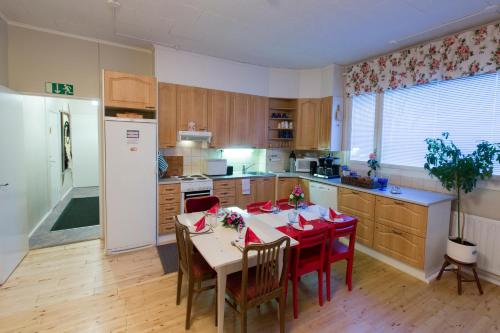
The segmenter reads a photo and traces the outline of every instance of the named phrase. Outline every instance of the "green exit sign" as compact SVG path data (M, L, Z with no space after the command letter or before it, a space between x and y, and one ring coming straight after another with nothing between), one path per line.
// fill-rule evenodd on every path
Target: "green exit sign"
M73 95L74 93L74 88L73 84L62 83L52 82L46 82L45 87L45 91L48 93L63 95Z

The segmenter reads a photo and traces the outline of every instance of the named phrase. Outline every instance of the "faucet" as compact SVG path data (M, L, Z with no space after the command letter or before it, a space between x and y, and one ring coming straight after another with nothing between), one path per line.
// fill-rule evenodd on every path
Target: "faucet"
M251 164L248 166L243 165L242 168L242 173L245 174L247 173L248 169L255 165L256 164Z

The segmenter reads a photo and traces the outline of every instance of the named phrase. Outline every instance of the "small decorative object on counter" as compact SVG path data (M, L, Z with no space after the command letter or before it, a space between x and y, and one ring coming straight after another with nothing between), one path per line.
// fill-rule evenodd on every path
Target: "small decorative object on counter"
M402 193L400 187L398 186L392 186L390 190L390 193L393 194L400 194Z
M188 130L191 131L196 131L196 123L193 121L189 121L188 124Z
M350 171L348 166L346 165L344 165L340 168L342 168L342 176L348 176L350 175Z
M365 188L372 189L376 189L380 187L381 186L379 182L374 180L372 177L360 177L356 175L354 175L351 171L351 175L347 176L342 176L341 179L341 183L343 184L355 186Z
M380 177L378 178L378 182L380 185L380 189L383 190L387 187L388 183L388 178L384 178Z
M232 211L228 211L224 217L222 221L223 226L226 227L234 228L238 228L239 225L245 226L245 223L243 218L239 213Z
M294 204L296 211L298 208L298 206L300 202L304 201L304 193L300 185L296 185L293 190L289 197L289 202Z
M296 171L295 163L296 159L296 156L293 150L292 151L289 156L289 171L293 173L294 172Z
M380 165L378 161L377 160L377 156L376 152L374 152L369 154L369 159L367 162L368 165L370 169L368 172L368 176L372 176L376 177L376 172L377 168L380 168Z

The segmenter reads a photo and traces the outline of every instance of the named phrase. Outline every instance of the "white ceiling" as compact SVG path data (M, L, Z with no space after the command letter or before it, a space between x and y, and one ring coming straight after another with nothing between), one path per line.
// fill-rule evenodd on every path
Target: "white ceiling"
M473 26L500 19L500 4L500 0L118 0L121 4L113 20L113 11L105 0L0 0L0 10L8 21L136 46L149 47L154 43L212 56L265 66L291 68L318 68L332 63L346 64L441 36ZM499 6L485 11L485 7L493 5Z

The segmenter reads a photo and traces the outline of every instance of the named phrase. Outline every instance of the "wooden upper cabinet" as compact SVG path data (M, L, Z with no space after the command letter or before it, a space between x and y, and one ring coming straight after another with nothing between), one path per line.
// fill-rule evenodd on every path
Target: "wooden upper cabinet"
M319 124L319 118L321 106L321 99L298 99L298 107L296 120L295 124L296 126L295 149L312 150L317 149L318 145L319 133L320 132L318 128Z
M176 147L177 135L177 106L176 85L165 83L159 83L158 94L158 138L159 148Z
M250 132L251 146L255 148L267 148L268 125L269 101L268 97L259 96L251 95L251 111L249 128Z
M251 96L246 94L236 93L232 93L231 102L231 113L229 127L230 125L230 137L229 144L232 146L251 146L252 133L249 129L250 122L252 118L251 115Z
M188 123L192 121L196 123L196 130L207 130L208 126L208 114L207 110L208 102L208 89L188 86L177 85L177 128L184 131L188 130Z
M145 110L156 110L157 98L157 87L156 78L147 76L104 70L104 103L105 107L114 108L119 108Z
M212 138L210 143L210 147L218 148L222 148L229 145L230 126L228 124L230 123L231 105L231 93L217 90L209 90L208 95L208 129L212 134Z
M331 146L331 137L332 115L332 106L333 100L332 96L328 96L330 97L325 97L321 99L321 105L319 119L319 130L318 149L323 150L330 150Z

